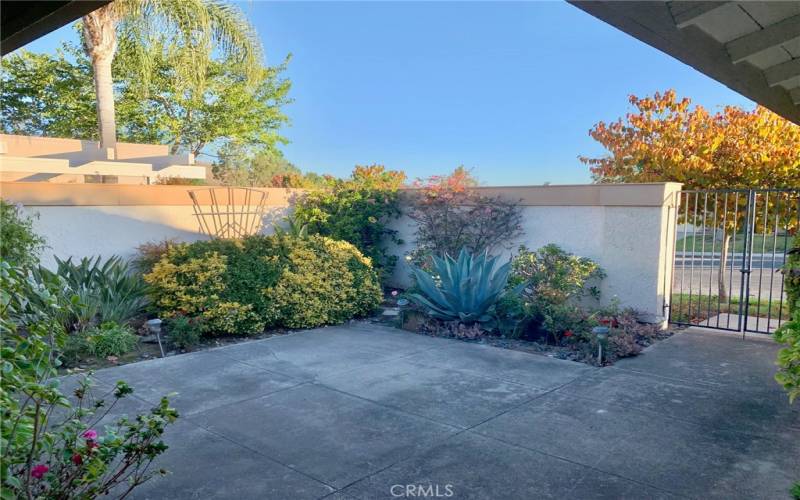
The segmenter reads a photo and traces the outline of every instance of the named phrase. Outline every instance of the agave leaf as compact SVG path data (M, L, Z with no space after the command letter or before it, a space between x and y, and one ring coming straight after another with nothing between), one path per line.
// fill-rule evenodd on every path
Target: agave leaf
M412 268L413 273L421 290L427 297L441 306L447 306L448 301L442 294L441 290L436 285L432 277L421 269Z
M423 296L415 293L408 296L411 300L428 309L428 313L441 319L455 319L452 315L447 309L441 308L434 304Z
M493 277L491 284L492 288L504 288L508 280L511 270L511 262L510 260L498 268Z

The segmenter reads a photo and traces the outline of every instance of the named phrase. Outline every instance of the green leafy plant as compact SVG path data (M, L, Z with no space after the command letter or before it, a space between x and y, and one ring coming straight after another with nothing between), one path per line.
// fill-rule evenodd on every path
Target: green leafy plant
M350 243L317 236L303 239L289 239L281 276L275 285L264 290L267 301L266 315L270 322L293 328L313 327L323 324L338 324L357 316L363 316L373 311L382 302L383 294L376 273L372 267L371 260L364 256Z
M15 205L0 198L0 258L10 263L24 267L31 267L37 265L39 260L39 255L45 247L45 240L33 231L33 217L25 214L22 209L21 205Z
M784 287L786 291L788 307L790 312L800 309L800 232L793 238L792 248L787 253L786 261L781 271L784 275Z
M599 300L600 294L598 284L606 275L597 263L588 258L576 256L565 251L556 245L550 244L532 252L522 245L511 262L512 271L509 281L509 287L522 286L520 297L521 305L508 312L513 320L518 323L518 335L527 336L543 333L557 344L561 343L564 333L586 331L590 326L587 322L588 314L583 311L578 302L586 296Z
M201 320L197 318L192 318L185 316L178 316L168 320L166 324L170 342L178 348L184 350L188 350L196 346L200 341L203 328L201 324Z
M215 240L179 245L171 249L144 279L150 284L153 302L162 318L182 316L199 319L203 334L244 335L258 333L268 326L298 328L340 323L354 317L369 314L382 300L381 288L370 260L364 256L351 244L316 235L300 238L283 235L267 236L252 236L239 240Z
M54 273L44 268L38 270L39 279L58 288L62 297L62 324L68 329L81 330L89 326L98 318L101 323L108 322L124 323L139 314L147 303L146 285L138 274L132 272L127 262L115 256L104 261L98 256L93 258L83 258L76 263L70 258L63 260L56 258L57 268Z
M75 332L66 336L65 340L58 350L59 360L63 366L70 367L78 366L83 360L92 355L90 345L84 332Z
M91 328L84 333L91 353L97 357L120 356L129 352L135 349L139 341L138 336L135 335L132 328L126 325L122 325L112 322L105 322L98 326Z
M120 381L109 394L99 399L92 398L90 378L82 379L73 394L75 403L60 391L57 376L58 359L55 351L63 345L64 335L58 320L58 299L22 269L0 260L0 329L3 375L0 379L0 429L2 436L0 451L0 480L3 498L95 498L119 486L124 497L155 474L148 469L153 460L167 449L161 438L167 426L175 421L178 415L165 397L151 412L132 419L123 418L107 424L104 435L93 429L120 400L134 392L126 383Z
M774 336L777 342L786 345L778 353L777 360L780 370L775 376L776 381L785 388L788 393L790 404L800 395L800 307L794 311L792 319L783 325L775 332Z
M402 172L390 171L379 165L356 166L350 178L345 180L329 180L330 188L311 191L298 198L295 204L293 217L299 226L306 225L308 234L317 234L339 240L346 241L356 246L362 254L369 258L382 277L389 276L398 258L387 249L387 243L402 243L395 230L388 227L390 221L400 216L398 190L406 177Z
M563 303L569 300L590 296L594 298L599 298L600 294L597 283L605 277L605 273L596 262L588 258L574 255L565 251L555 244L549 244L535 251L531 251L523 245L518 248L518 252L512 262L512 275L509 282L515 284L525 282L529 283L523 293L527 296L535 296L551 303Z
M284 220L286 226L274 225L274 234L283 237L304 238L308 236L308 224L302 223L293 215L289 215Z
M409 294L410 299L427 310L430 316L446 321L457 321L467 324L488 322L492 320L491 313L495 305L508 291L506 287L511 268L510 261L494 269L500 257L490 257L486 251L475 256L464 247L456 260L448 255L441 258L433 257L432 270L430 274L424 270L416 267L412 268L419 292Z
M793 500L800 500L800 482L796 482L792 487L790 491L790 493L792 496Z

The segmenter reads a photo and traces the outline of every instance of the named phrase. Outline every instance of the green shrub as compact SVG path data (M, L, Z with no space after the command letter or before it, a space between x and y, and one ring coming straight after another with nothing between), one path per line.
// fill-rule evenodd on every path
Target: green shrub
M90 346L84 331L79 331L67 335L62 346L58 350L59 359L66 367L74 367L80 364L83 360L92 355Z
M25 268L29 268L38 264L39 260L39 255L45 246L45 240L33 231L33 217L25 215L20 206L12 204L0 198L0 258L11 264Z
M397 236L397 231L386 227L391 220L400 216L398 190L406 176L400 172L386 171L383 166L375 165L367 167L356 166L350 179L332 182L331 188L326 189L310 191L298 199L294 208L293 221L299 227L306 226L308 234L316 234L351 243L365 256L370 258L377 271L383 276L390 276L397 259L386 247L387 243L402 243Z
M120 356L129 352L135 349L138 343L138 336L135 335L132 328L126 325L122 325L112 322L106 322L97 327L93 327L85 332L86 338L90 352L96 357L103 358L110 356Z
M506 314L510 314L510 320L516 323L516 330L519 335L541 332L553 339L555 343L560 343L564 332L576 332L587 330L591 326L587 320L588 316L579 305L579 301L586 296L599 299L600 294L597 284L606 276L599 265L590 259L573 255L553 244L549 244L536 251L531 251L521 245L511 264L512 271L508 286L522 286L521 303L510 309L506 308Z
M786 345L785 347L778 352L777 363L780 368L779 372L775 375L777 382L783 386L788 393L790 403L794 401L800 394L800 308L797 308L794 312L791 320L780 327L774 334L776 341Z
M202 332L201 320L184 316L178 316L167 321L166 323L169 339L171 343L180 349L187 350L191 349L199 343Z
M165 319L181 315L200 319L204 334L228 334L245 335L261 332L266 326L297 328L339 323L372 311L382 301L382 293L371 263L351 244L316 235L300 238L283 235L252 236L239 240L214 240L174 246L144 279L151 285L153 302Z
M796 310L800 309L800 232L793 238L792 249L788 252L786 262L782 270L784 277L784 285L786 292L790 313Z
M175 421L178 415L165 398L148 414L119 419L108 425L102 434L90 427L101 418L94 413L102 407L101 415L111 411L119 401L134 391L122 381L113 390L99 399L93 399L89 379L83 378L73 392L75 404L59 391L56 369L58 363L54 350L62 347L64 339L58 320L59 303L47 289L26 276L25 270L13 267L0 259L0 336L2 340L1 359L4 374L0 378L0 429L3 437L0 452L0 486L4 498L95 498L112 491L118 484L130 491L158 472L148 472L149 465L168 448L161 438L167 425Z
M576 256L565 251L555 244L549 244L535 251L530 251L524 245L519 247L517 256L512 260L512 275L509 282L513 285L526 282L526 295L535 296L554 304L560 304L572 299L577 299L588 295L599 299L600 292L596 285L606 275L597 263L588 258Z
M284 239L292 245L285 259L285 266L280 277L275 285L264 290L267 301L267 317L269 322L292 328L312 327L324 324L337 324L357 316L363 316L374 310L382 302L383 294L370 260L364 256L350 243L319 237L304 239Z

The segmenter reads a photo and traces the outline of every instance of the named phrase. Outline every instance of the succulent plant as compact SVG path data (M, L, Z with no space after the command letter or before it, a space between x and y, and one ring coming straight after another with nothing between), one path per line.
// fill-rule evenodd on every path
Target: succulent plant
M505 293L514 293L505 289L511 269L510 261L496 268L499 257L490 257L486 251L474 256L463 247L456 260L446 254L443 258L433 257L432 275L417 267L412 268L420 292L410 294L409 298L417 304L425 308L432 317L448 321L459 321L466 324L490 321L492 307Z

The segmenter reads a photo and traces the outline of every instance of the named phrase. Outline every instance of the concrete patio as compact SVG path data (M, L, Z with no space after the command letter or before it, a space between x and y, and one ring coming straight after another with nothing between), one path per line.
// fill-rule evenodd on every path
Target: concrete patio
M476 344L423 336L366 323L352 323L103 370L95 375L101 387L122 378L136 388L136 398L127 401L115 413L147 410L163 394L171 392L182 419L166 435L170 448L157 464L173 474L153 480L135 492L136 498L259 498L294 499L326 497L371 499L434 496L457 498L787 498L791 481L800 480L800 403L792 408L773 378L776 346L769 342L693 332L681 333L652 347L642 355L604 369Z

